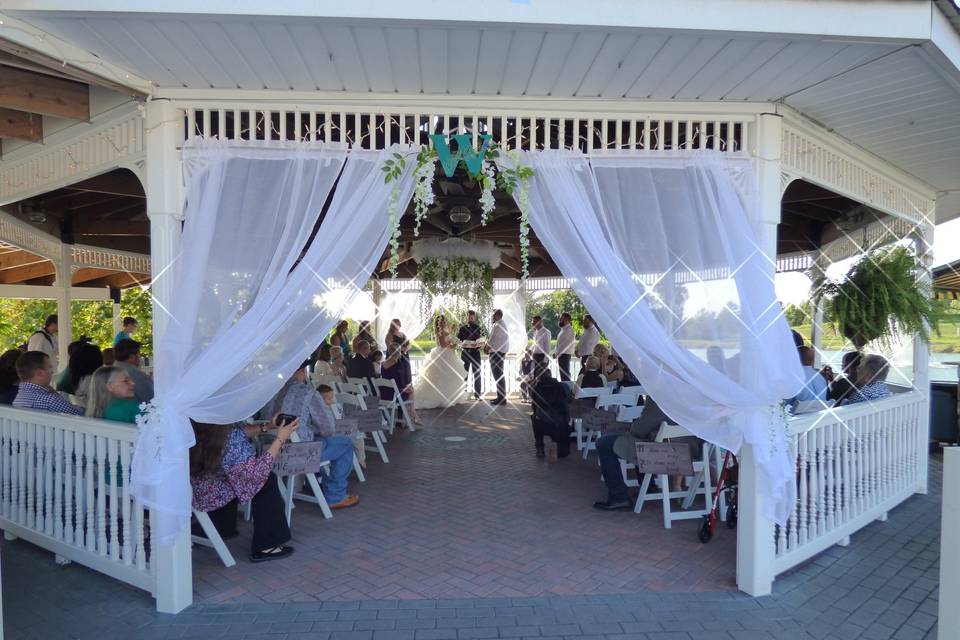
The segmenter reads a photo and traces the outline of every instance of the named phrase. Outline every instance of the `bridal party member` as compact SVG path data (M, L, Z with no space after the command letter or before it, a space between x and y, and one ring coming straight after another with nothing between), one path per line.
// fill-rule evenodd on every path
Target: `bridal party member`
M462 349L461 357L466 374L466 381L469 388L470 371L473 370L474 398L479 401L481 393L481 386L480 375L481 359L479 346L474 346ZM477 323L477 316L475 311L469 310L467 314L467 323L460 327L457 337L461 342L468 342L477 343L483 338L480 326Z
M537 315L532 318L532 326L534 330L532 352L534 361L538 365L546 365L550 350L551 338L552 338L550 330L544 326L541 316Z
M504 359L509 348L509 335L503 319L503 313L499 308L493 311L491 330L489 340L486 346L486 350L489 354L491 367L497 390L497 395L493 405L500 405L506 403L506 385L503 371L504 365Z
M351 349L351 342L347 334L349 323L345 320L343 320L336 325L335 330L329 341L331 348L338 347L345 361L348 360L349 353Z

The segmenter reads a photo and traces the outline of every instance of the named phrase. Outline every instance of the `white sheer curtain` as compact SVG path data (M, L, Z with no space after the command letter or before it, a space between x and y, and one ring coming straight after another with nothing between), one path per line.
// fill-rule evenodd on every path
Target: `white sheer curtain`
M501 293L495 294L493 307L501 309L509 338L509 352L514 353L522 353L528 342L528 336L526 324L526 302L525 295L522 290L517 289L509 293Z
M377 313L380 320L377 339L380 345L384 345L386 336L392 319L399 319L401 323L401 330L410 341L414 340L423 332L430 320L430 314L422 315L420 311L420 295L418 291L398 291L385 294L381 300Z
M188 472L188 449L194 442L189 418L202 422L227 423L244 419L268 401L352 301L343 291L359 292L386 247L390 232L386 209L392 186L384 183L381 165L397 148L381 152L351 151L342 146L318 143L195 141L186 144L183 155L187 202L180 256L171 267L175 293L170 303L168 328L156 347L155 409L141 428L132 465L131 491L158 512L158 543L169 544L190 516L192 498ZM399 182L401 211L412 196L412 176L409 167ZM310 242L312 230L336 180L337 188L316 237Z
M524 153L520 161L536 170L529 187L530 224L614 347L669 416L701 437L737 452L744 440L751 444L770 491L764 498L765 513L774 521L784 522L794 501L795 467L790 459L779 400L795 395L803 383L798 356L774 294L774 266L758 242L752 169L743 159L732 163L717 156L688 152L661 154L614 153L589 159L577 152ZM746 186L739 194L734 182Z

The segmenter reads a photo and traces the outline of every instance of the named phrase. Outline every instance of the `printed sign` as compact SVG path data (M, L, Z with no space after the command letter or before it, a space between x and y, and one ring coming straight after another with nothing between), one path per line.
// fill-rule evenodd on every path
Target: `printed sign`
M379 399L373 396L366 397L367 407L366 411L350 405L344 405L344 417L355 421L358 431L362 433L367 433L383 429L383 415L379 408Z
M580 416L584 427L596 431L607 433L616 425L617 412L615 410L603 409L599 409L595 407L591 407L582 410ZM618 429L622 431L629 425L624 424L622 429Z
M641 442L636 444L637 456L637 467L638 473L646 473L689 476L693 476L693 465L690 453L690 446L686 443L653 443Z
M311 442L287 443L281 449L274 461L273 471L278 476L289 476L297 474L318 473L321 467L324 443L321 441Z
M478 152L472 147L472 134L458 134L450 136L457 144L457 149L455 154L451 151L448 139L442 134L430 134L430 138L437 153L438 159L445 175L449 178L453 177L457 166L462 159L471 175L477 175L481 171L483 160L492 138L491 134L482 134L478 136L482 141L480 150Z

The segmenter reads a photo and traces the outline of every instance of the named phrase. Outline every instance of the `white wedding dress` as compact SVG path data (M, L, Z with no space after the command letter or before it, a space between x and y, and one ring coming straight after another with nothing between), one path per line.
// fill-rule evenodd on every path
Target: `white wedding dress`
M417 409L445 408L456 404L464 393L465 383L465 371L459 353L451 346L441 346L437 345L427 356L414 383L414 404ZM447 336L446 343L451 344L452 338Z

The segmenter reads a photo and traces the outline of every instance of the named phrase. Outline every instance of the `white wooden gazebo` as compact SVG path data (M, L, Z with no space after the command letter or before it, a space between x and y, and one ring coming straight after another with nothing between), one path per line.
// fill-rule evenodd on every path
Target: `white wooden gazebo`
M589 3L500 0L482 3L370 0L366 2L168 2L160 14L154 3L91 0L82 6L60 0L9 0L0 16L1 49L49 72L53 61L91 87L88 120L68 121L25 99L11 105L0 90L0 108L43 115L43 139L4 139L0 164L0 205L9 204L122 168L132 171L144 182L151 256L43 242L23 221L0 219L0 241L57 260L60 271L83 266L153 271L156 340L163 340L164 306L173 294L161 276L177 254L182 217L180 147L188 137L343 141L367 149L399 142L427 143L427 132L489 132L506 148L663 149L690 148L749 153L757 166L771 269L803 270L856 253L864 242L889 234L914 238L923 253L931 246L934 222L960 215L960 44L957 10L951 2L903 2L676 0L667 12L654 0L595 0ZM913 389L884 400L795 421L791 428L800 466L798 502L789 527L776 527L760 515L750 450L743 455L736 583L750 595L768 594L776 575L838 543L910 496L927 490L928 347L916 344ZM147 555L142 510L130 505L127 492L95 493L90 479L43 475L39 465L13 454L2 466L0 529L152 592L161 611L181 611L192 599L189 536ZM783 192L800 180L870 208L872 217L854 233L821 235L815 247L777 251ZM25 443L48 455L61 455L86 441L127 460L134 436L115 424L0 409L0 439ZM83 508L100 533L84 537L49 515L61 504ZM134 526L122 541L102 521L119 513ZM57 299L70 301L64 278Z

